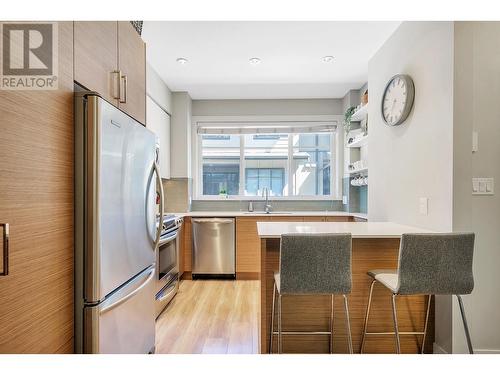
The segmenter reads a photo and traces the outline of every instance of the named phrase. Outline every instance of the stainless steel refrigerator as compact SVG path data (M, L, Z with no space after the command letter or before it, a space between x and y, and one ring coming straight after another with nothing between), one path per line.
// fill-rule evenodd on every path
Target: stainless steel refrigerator
M154 351L155 339L155 250L159 239L161 227L157 225L156 210L156 199L157 189L162 190L156 159L156 136L139 123L94 93L82 92L75 94L75 200L76 204L75 211L75 347L77 353L146 353Z

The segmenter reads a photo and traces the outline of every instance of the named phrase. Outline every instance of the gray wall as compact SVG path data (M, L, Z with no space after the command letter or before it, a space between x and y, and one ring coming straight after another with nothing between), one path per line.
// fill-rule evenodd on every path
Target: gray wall
M190 150L191 144L191 132L192 100L187 92L173 92L172 97L171 137L171 178L188 178L191 174L191 154Z
M264 115L335 115L342 114L342 99L278 99L262 100L258 99L250 100L236 100L193 100L192 112L193 116L234 116L253 115L257 116Z
M454 109L454 122L453 231L474 231L476 235L474 262L475 287L472 295L463 297L473 344L477 352L500 353L500 300L498 288L500 284L500 274L498 270L500 263L500 199L498 191L492 196L471 196L471 177L494 177L498 184L500 180L500 128L498 124L500 109L498 102L500 95L500 22L455 22ZM453 304L453 353L466 353L466 344L457 304L454 299ZM479 147L477 152L471 153L471 131L477 131L479 138Z
M385 43L369 62L369 137L369 163L368 216L370 221L391 221L439 231L450 231L452 227L453 167L453 22L404 22ZM379 106L386 83L394 74L405 73L411 75L415 84L415 100L413 110L404 124L396 127L389 127L383 122ZM436 301L436 333L435 342L446 351L450 352L451 318L448 300L440 297ZM428 215L419 214L419 200L422 196L429 198Z

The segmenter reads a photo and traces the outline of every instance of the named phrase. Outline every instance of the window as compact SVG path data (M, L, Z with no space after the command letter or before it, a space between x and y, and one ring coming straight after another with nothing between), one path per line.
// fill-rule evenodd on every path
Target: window
M245 168L245 192L251 196L259 195L267 187L271 192L275 192L276 195L282 195L283 190L285 183L284 179L285 173L285 168Z
M195 184L196 194L199 198L223 195L238 199L262 196L264 189L268 188L270 196L291 199L335 199L339 183L336 178L340 181L335 163L335 150L336 134L331 127L325 128L324 122L320 131L314 131L314 124L302 123L295 128L288 124L271 128L259 125L242 124L240 129L235 125L230 126L225 123L216 127L211 123L206 128L198 129L198 165Z
M203 195L218 195L222 193L230 195L239 195L240 155L240 137L236 135L234 136L217 137L205 136L202 137L202 165Z

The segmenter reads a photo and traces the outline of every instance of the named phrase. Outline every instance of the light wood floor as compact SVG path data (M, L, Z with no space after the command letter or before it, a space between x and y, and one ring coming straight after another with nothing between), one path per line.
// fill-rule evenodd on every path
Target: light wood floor
M259 281L199 280L183 280L180 284L179 292L158 319L156 325L156 353L160 354L173 353L193 353L228 354L232 353L245 354L258 353L259 305L260 294L259 289Z

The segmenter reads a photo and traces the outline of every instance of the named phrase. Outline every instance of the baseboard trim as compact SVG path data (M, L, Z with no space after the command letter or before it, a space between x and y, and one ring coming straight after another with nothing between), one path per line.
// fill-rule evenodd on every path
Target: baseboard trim
M434 342L433 345L433 354L450 354L445 350L441 347L441 346Z
M474 353L477 354L500 354L500 349L474 349Z
M475 349L474 347L474 354L500 354L500 349ZM433 353L436 354L451 354L446 351L440 346L434 342L433 345Z
M260 273L258 272L237 272L236 275L236 279L239 280L259 280L260 278ZM190 271L185 271L181 276L181 280L192 280L192 272Z
M258 272L237 272L236 275L236 279L239 280L259 280L260 278L260 273Z

